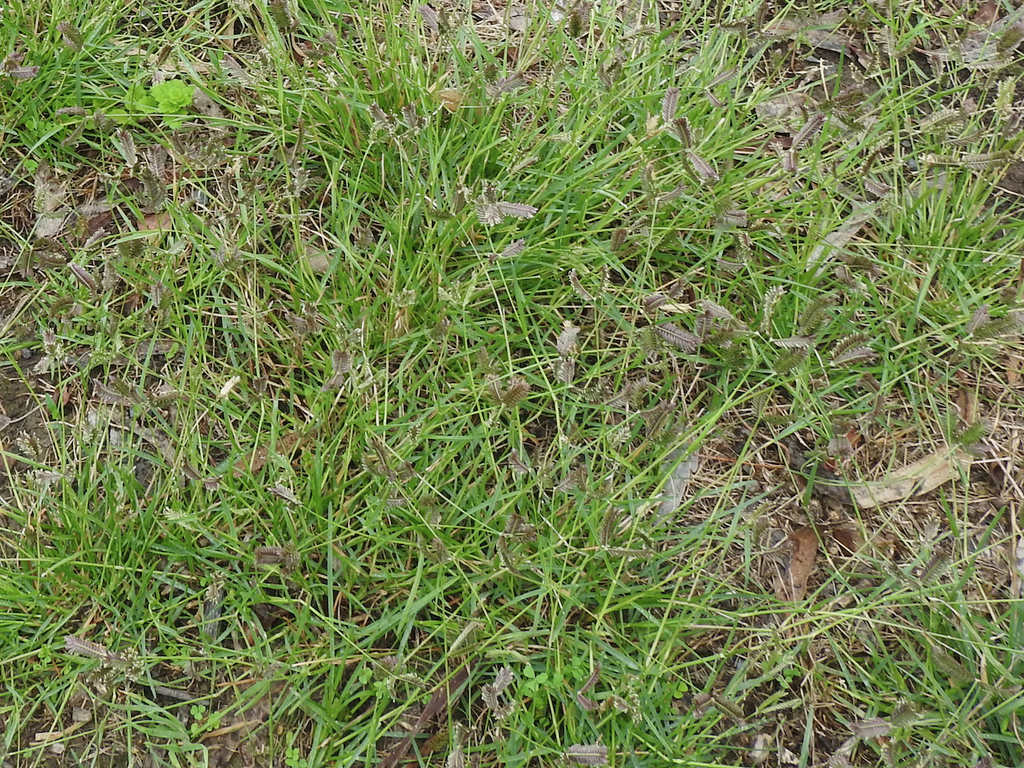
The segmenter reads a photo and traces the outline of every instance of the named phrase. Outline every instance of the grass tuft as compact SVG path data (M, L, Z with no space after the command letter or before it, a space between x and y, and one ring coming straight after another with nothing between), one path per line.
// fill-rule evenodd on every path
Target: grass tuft
M2 9L0 176L0 517L3 759L5 764L358 766L575 765L1015 766L1020 760L1021 535L1017 509L1021 405L1021 12L990 2L952 14L938 2L887 9L867 3L420 3L295 0L85 5L32 0Z

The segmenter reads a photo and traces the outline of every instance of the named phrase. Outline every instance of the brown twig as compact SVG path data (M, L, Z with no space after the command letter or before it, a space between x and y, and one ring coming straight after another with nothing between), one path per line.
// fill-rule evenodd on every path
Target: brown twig
M394 768L409 750L413 740L433 717L444 711L449 705L451 701L457 698L469 677L470 663L466 662L446 683L441 684L433 693L426 706L407 735L381 762L379 768Z

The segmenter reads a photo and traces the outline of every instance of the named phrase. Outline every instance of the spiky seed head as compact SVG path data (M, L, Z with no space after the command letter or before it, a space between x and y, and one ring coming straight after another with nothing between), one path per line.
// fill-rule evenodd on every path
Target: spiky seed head
M700 345L702 340L700 336L685 330L673 323L665 323L654 326L655 333L663 340L684 352L689 353L694 353Z

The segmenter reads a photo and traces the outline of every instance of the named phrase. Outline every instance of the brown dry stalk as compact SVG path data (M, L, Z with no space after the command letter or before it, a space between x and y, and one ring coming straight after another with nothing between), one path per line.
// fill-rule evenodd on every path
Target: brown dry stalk
M437 687L407 736L381 761L379 768L394 768L409 750L413 740L425 727L432 718L444 711L455 698L461 693L464 685L469 678L470 664L468 661L446 682Z

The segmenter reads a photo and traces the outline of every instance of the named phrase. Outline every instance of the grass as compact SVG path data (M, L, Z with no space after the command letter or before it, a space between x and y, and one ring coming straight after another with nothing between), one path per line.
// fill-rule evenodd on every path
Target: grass
M1021 643L1019 481L1020 190L999 183L1020 153L1021 70L1016 32L940 5L706 3L703 7L574 6L563 12L529 4L524 23L453 5L422 11L394 2L149 3L129 8L34 1L0 12L6 49L1 139L7 191L0 208L4 490L0 517L3 758L11 765L378 765L411 733L403 765L799 765L1020 765ZM793 444L855 479L878 480L946 441L972 448L975 468L930 492L865 510L821 498L786 463ZM817 548L805 595L780 600L778 574L796 566L799 531L811 527ZM153 83L177 79L197 89L194 103L164 116L146 101ZM418 727L419 715L465 664L469 682ZM799 133L819 113L822 130Z

